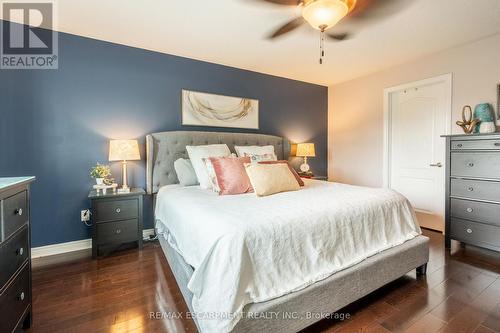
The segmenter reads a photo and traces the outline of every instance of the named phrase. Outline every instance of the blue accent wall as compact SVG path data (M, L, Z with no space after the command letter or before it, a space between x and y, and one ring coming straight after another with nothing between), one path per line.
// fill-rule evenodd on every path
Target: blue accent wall
M258 73L61 33L59 37L59 70L0 70L0 176L15 176L34 175L38 179L32 186L32 246L39 246L90 238L90 229L80 222L80 210L90 207L86 196L93 182L88 171L96 162L107 163L108 143L109 138L138 138L141 143L143 160L129 164L129 185L145 187L144 137L147 133L172 130L192 130L246 132L254 132L284 136L295 142L315 142L317 157L310 159L311 168L317 175L327 175L327 88L316 85ZM185 126L181 126L181 89L185 89L258 99L260 110L260 127L259 131ZM151 198L145 198L145 228L152 228ZM120 181L120 163L113 163L114 176Z

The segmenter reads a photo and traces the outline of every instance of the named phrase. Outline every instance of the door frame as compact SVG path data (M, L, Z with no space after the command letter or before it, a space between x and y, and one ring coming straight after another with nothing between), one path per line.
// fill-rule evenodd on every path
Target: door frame
M387 188L391 187L390 181L391 177L391 161L392 159L391 153L392 114L390 99L391 94L407 89L420 87L440 83L446 83L445 111L446 125L444 136L451 134L452 128L452 101L453 79L452 73L448 73L443 75L403 84L384 89L383 116L384 127L383 140L383 186ZM446 156L442 156L443 166L443 175L447 167L446 162Z

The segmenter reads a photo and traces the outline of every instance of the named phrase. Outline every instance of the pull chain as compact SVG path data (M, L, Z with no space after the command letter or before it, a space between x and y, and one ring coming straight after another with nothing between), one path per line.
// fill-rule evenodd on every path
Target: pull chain
M321 28L320 35L320 56L319 61L320 65L323 64L323 59L325 55L324 47L325 35L325 28L323 27L319 27Z

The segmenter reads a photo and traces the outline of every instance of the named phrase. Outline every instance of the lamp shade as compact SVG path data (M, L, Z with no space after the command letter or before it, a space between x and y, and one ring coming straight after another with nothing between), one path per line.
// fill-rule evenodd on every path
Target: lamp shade
M296 156L301 157L315 157L315 148L314 143L298 143L297 146Z
M314 28L322 31L330 28L337 24L340 20L346 16L349 10L345 0L318 0L309 2L303 7L302 14L303 18Z
M113 161L136 160L140 160L140 156L139 152L138 141L136 140L110 140L109 161Z

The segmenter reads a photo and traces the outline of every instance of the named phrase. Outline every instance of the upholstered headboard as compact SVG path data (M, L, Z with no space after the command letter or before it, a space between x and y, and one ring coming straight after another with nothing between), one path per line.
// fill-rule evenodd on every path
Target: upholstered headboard
M288 159L290 150L290 144L288 140L277 136L249 133L206 132L192 131L170 131L168 132L153 133L146 136L147 171L147 193L152 194L157 193L160 187L165 185L178 183L178 179L174 167L174 161L180 158L189 158L185 146L192 145L221 144L227 144L231 152L235 152L234 145L273 145L278 159Z

